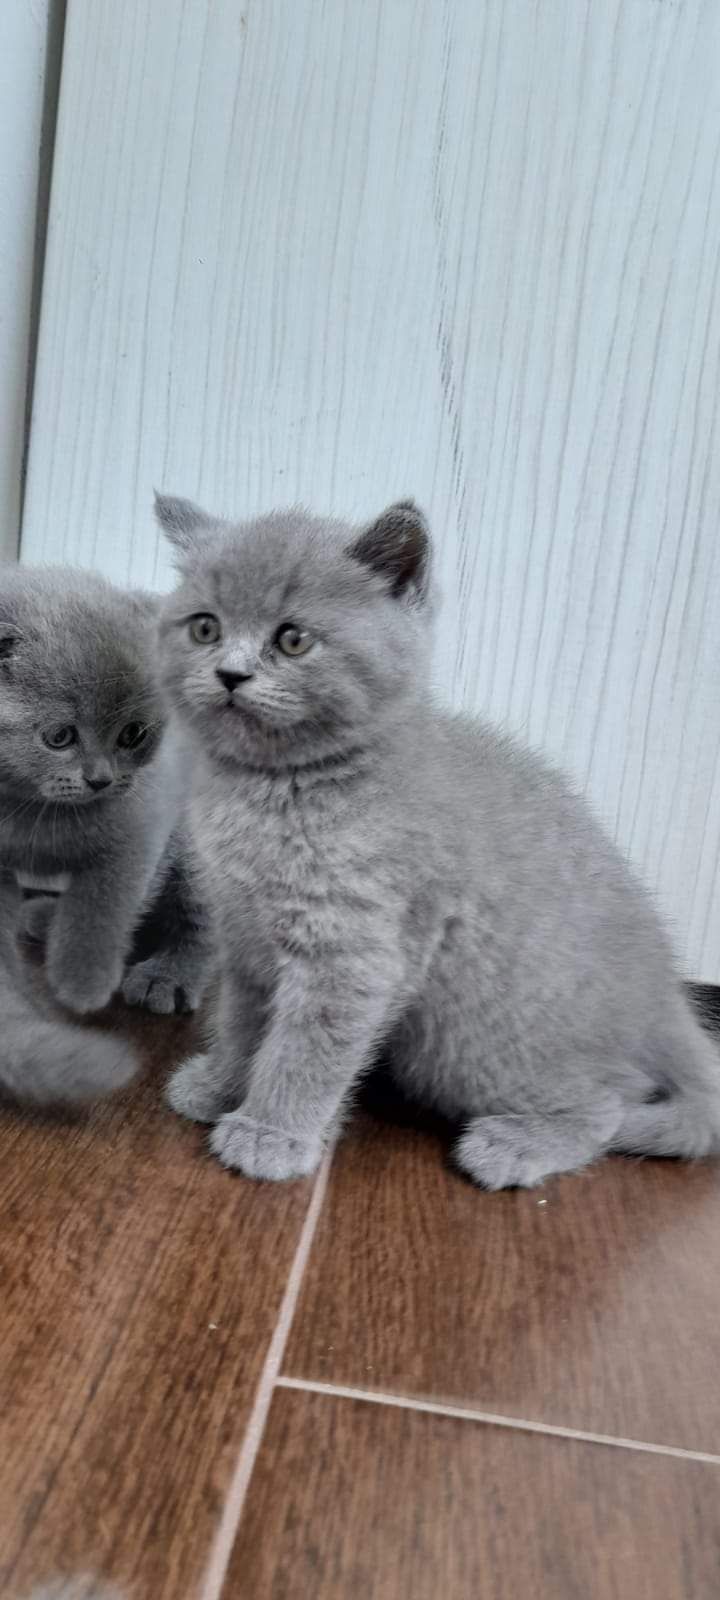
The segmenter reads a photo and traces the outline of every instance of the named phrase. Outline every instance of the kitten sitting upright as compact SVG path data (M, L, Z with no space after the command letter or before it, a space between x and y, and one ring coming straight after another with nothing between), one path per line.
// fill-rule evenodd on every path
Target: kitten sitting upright
M96 576L57 569L5 569L0 584L0 869L3 879L0 975L4 1009L18 1010L17 1027L5 1027L0 1054L0 1086L37 1099L78 1098L103 1091L103 1059L109 1064L107 1090L115 1086L118 1059L121 1079L129 1074L127 1051L39 1012L31 1023L32 1006L13 947L18 924L47 924L46 974L51 995L76 1014L100 1010L123 983L127 999L162 1012L195 1005L204 974L203 923L179 856L180 779L176 741L164 733L165 718L154 679L155 601L143 595L123 593ZM158 896L167 877L179 916L167 944L146 961L125 971L134 933L144 910Z
M159 498L158 519L176 548L181 584L165 605L161 625L162 679L193 743L191 819L221 923L222 989L215 1041L209 1053L186 1062L170 1082L169 1102L184 1115L217 1122L210 1142L219 1159L253 1177L288 1178L313 1171L355 1081L384 1045L394 1073L410 1093L465 1125L455 1151L459 1166L486 1188L533 1184L611 1150L692 1157L720 1148L720 1060L686 1004L657 915L620 855L561 777L496 731L434 709L426 685L430 648L430 540L423 516L411 503L399 503L363 530L289 511L235 526L212 519L184 501Z

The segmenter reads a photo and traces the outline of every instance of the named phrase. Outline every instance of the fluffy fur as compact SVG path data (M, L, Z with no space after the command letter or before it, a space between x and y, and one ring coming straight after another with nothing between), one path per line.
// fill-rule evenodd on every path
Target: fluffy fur
M427 690L432 602L430 538L422 515L410 502L394 506L364 531L292 511L233 526L213 519L186 502L160 498L158 515L176 550L182 581L162 610L162 679L194 747L192 819L211 894L220 912L223 981L214 1041L208 1053L184 1063L170 1083L169 1100L178 1112L215 1123L211 1146L224 1163L254 1177L283 1179L313 1171L354 1083L383 1047L404 1089L462 1124L455 1157L465 1172L487 1188L536 1184L553 1172L575 1169L607 1150L694 1157L719 1147L720 1063L687 1005L655 910L617 851L560 775L493 729L436 710Z
M101 1009L122 984L126 999L161 1012L194 1005L203 974L202 921L179 857L180 780L177 744L165 734L165 717L154 678L154 600L115 589L98 577L60 569L6 569L0 584L0 869L4 881L0 936L0 998L4 1024L0 1060L0 1088L37 1101L82 1099L125 1082L135 1063L126 1045L73 1027L48 1007L45 1015L26 986L14 946L18 927L46 938L46 973L51 997L80 1015ZM124 971L141 912L169 885L180 912L170 940L154 956Z

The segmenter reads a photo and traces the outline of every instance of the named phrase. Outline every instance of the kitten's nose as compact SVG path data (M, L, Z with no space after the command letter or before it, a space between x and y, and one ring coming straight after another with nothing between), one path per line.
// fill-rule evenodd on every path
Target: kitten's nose
M216 668L216 676L228 693L232 694L237 685L250 679L254 675L250 672L239 672Z
M109 787L113 780L113 775L108 761L102 757L98 757L89 768L84 770L84 779L87 786L95 793L99 792Z

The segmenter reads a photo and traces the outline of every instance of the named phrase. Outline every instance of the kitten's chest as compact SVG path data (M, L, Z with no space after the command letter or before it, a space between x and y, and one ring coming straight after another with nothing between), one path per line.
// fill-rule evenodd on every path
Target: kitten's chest
M314 818L309 819L295 801L290 784L245 780L244 775L230 792L222 785L213 784L194 800L195 829L201 851L219 878L225 878L244 893L280 894L291 885L299 886L326 872L335 851L327 835L322 848Z
M246 780L244 774L230 793L214 781L194 800L194 829L197 842L211 873L215 898L229 913L237 911L244 918L251 917L257 928L273 940L292 922L299 937L314 938L318 918L327 915L347 891L358 869L342 806L308 802L297 794L291 781Z

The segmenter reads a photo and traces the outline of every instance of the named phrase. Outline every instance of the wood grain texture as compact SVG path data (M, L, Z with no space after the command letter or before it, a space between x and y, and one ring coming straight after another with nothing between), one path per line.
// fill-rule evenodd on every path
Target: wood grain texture
M720 9L715 0L552 0L370 0L317 7L312 0L113 1L71 0L23 544L25 559L69 558L142 583L170 582L149 511L153 482L242 515L284 501L360 516L409 491L428 506L438 535L445 602L435 673L444 696L503 721L567 765L673 918L687 968L696 978L720 979L720 723L717 717L720 482L717 393L720 376Z
M716 1593L720 1560L719 1468L542 1437L307 1393L277 1391L224 1592L225 1600L392 1600L470 1600L516 1600L525 1595L541 1600L679 1600L707 1600Z
M615 1159L582 1174L549 1182L543 1190L484 1195L445 1168L440 1142L424 1134L368 1122L360 1123L339 1147L284 1362L286 1375L466 1405L481 1411L720 1455L720 1390L709 1376L720 1364L720 1283L716 1269L720 1210L720 1167Z
M7 1111L0 1116L0 1203L3 1219L0 1252L0 1461L0 1594L15 1599L51 1576L85 1573L116 1583L125 1600L181 1600L195 1595L220 1515L308 1201L308 1186L256 1187L231 1181L205 1154L203 1138L160 1106L157 1079L188 1045L187 1025L145 1021L134 1025L152 1070L145 1084L76 1125L35 1121Z

